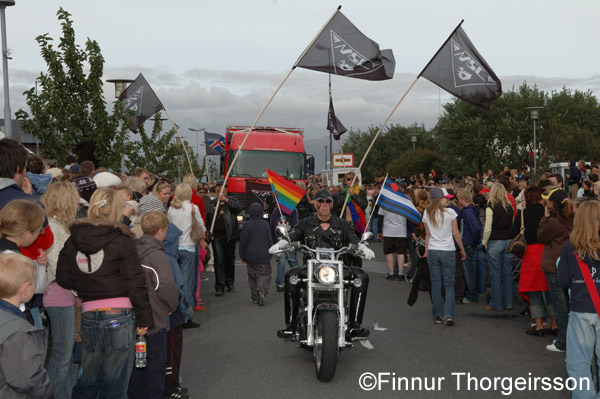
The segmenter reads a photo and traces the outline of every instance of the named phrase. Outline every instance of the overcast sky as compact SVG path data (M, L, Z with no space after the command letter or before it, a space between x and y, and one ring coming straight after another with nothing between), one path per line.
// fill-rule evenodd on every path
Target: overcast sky
M392 48L396 62L396 74L393 80L376 82L333 76L333 96L337 117L349 128L362 129L381 124L399 99L458 23L464 18L463 29L501 80L505 91L526 81L547 91L564 87L600 93L600 52L597 45L600 34L600 3L596 0L498 0L474 1L454 0L404 1L400 0L346 1L310 0L126 0L16 0L17 5L6 10L8 47L13 51L9 66L12 113L26 106L22 92L34 85L35 78L46 69L34 37L45 32L57 40L61 35L56 13L60 6L72 14L78 43L83 46L87 37L98 41L105 59L105 79L135 78L141 71L194 147L196 138L187 128L205 128L209 131L223 133L227 124L250 125L296 60L339 4L348 19L383 49ZM325 136L328 101L328 74L296 68L258 124L303 128L309 139ZM435 125L442 104L452 98L425 79L420 79L391 119L391 123ZM108 101L113 101L114 88L107 82L105 92Z

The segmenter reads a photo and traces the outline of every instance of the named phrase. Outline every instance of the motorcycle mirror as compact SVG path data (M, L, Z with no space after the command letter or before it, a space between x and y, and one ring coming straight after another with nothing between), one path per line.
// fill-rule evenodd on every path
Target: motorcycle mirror
M363 234L361 240L362 241L364 242L369 240L373 237L373 233L371 232L366 232L364 233Z
M280 239L285 237L287 232L286 228L283 226L277 226L275 229L276 236Z

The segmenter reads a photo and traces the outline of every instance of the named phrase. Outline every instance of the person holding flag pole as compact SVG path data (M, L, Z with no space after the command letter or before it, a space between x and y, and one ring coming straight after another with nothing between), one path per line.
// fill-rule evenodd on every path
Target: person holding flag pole
M393 78L395 61L391 50L380 50L378 44L370 39L357 29L340 11L341 4L302 53L291 69L277 88L252 124L234 157L225 177L225 184L248 138L267 108L283 85L297 66L308 69L366 80L384 80ZM210 231L213 232L215 220L213 218Z
M502 91L501 82L494 72L477 50L461 27L463 20L457 26L421 72L411 84L391 111L378 130L360 162L358 169L361 170L363 165L375 142L394 113L421 76L425 78L462 100L471 103L486 113L490 113L489 107L493 101L500 97ZM345 209L342 209L341 218Z
M274 242L279 239L275 233L275 228L280 225L284 226L286 230L286 237L290 230L298 223L298 213L296 207L300 201L307 193L294 183L287 180L273 171L266 169L267 173L276 202L277 206L272 215L270 225ZM291 268L298 267L297 253L292 249L277 254L277 275L275 281L278 293L284 290L285 265L287 260ZM281 205L282 200L284 204L283 208Z

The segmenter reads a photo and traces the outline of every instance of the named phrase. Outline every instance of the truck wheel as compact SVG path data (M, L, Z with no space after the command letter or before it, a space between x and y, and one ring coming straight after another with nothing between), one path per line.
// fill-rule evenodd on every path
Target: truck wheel
M324 382L328 382L334 377L336 369L338 354L338 333L337 312L333 311L320 311L317 315L317 326L315 336L314 353L316 373L319 380Z

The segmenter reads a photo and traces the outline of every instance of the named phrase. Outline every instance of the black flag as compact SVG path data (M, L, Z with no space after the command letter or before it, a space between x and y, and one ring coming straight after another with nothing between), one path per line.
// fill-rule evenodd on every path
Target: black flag
M336 14L303 57L296 62L296 66L308 69L366 80L384 80L393 78L395 62L392 50L380 50L378 44L366 36L355 27L340 11Z
M500 80L477 50L459 25L424 69L419 76L423 76L440 87L459 98L472 104L489 114L490 103L498 98L502 92Z
M164 107L152 89L141 73L138 77L123 91L119 97L119 101L123 102L126 109L134 112L134 115L128 116L127 124L130 130L137 134L138 127L159 111L165 109Z
M340 120L336 117L335 112L333 106L332 98L330 98L328 115L328 119L327 130L329 130L333 136L334 140L340 140L341 135L348 131L347 130Z

